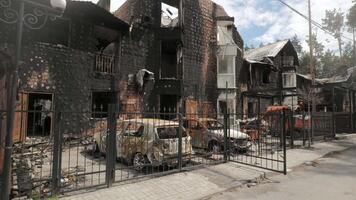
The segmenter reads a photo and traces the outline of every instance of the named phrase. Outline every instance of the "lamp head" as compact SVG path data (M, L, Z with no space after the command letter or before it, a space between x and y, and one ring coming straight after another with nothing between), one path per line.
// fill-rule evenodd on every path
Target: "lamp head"
M66 4L67 4L66 0L50 0L50 3L53 8L61 11L64 12L65 8L66 8Z

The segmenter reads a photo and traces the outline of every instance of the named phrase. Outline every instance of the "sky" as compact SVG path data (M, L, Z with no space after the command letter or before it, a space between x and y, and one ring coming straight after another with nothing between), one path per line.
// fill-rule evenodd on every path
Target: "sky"
M270 43L279 40L288 39L296 35L299 37L302 42L304 50L307 50L307 45L305 41L308 34L308 21L303 18L276 0L212 0L215 2L223 6L229 15L235 17L235 23L239 32L242 36L246 45L258 47L262 43ZM352 0L311 0L312 4L312 19L320 23L321 23L326 10L339 9L343 12L346 12L352 6ZM313 32L317 35L319 41L323 43L326 49L337 50L337 41L332 36L317 28L313 28ZM308 11L307 0L283 0L292 6L302 13L307 15ZM125 0L112 0L111 11L114 11L121 6ZM345 30L343 34L347 37L352 38L351 34ZM96 2L99 0L89 0L88 1ZM348 42L350 41L344 38L344 42Z

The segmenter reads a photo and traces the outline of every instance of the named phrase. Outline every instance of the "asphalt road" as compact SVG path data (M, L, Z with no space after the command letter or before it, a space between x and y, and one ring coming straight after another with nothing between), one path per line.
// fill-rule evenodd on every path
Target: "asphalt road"
M237 188L205 198L203 199L225 200L229 199L254 200L321 200L329 199L340 200L356 200L356 146L341 152L334 153L317 160L312 163L308 163L295 169L286 176L282 175L274 176L258 185L249 187L245 186L241 188Z

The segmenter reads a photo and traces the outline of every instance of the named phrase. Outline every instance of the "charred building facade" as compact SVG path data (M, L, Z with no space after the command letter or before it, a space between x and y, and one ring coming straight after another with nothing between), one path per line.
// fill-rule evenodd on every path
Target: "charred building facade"
M285 40L258 48L246 51L245 56L245 60L243 69L240 75L247 78L241 81L242 103L242 109L244 114L252 115L266 111L267 106L276 104L281 105L287 105L291 107L297 106L298 102L296 69L299 65L298 55L292 44L289 40Z
M222 7L209 0L190 1L176 0L128 0L115 12L116 16L130 24L130 33L123 38L121 71L122 79L127 81L121 85L130 85L128 76L143 68L154 73L154 83L139 96L133 96L131 92L122 92L121 100L122 108L131 103L141 102L135 110L142 111L152 107L161 112L177 111L180 107L187 113L208 113L216 110L220 93L217 88L225 89L225 78L229 83L229 89L235 90L237 81L235 71L237 74L236 66L242 66L242 52L237 49L242 49L243 43L241 38L233 24L233 18L229 17ZM223 73L218 75L218 56L225 58L220 59ZM226 50L221 45L227 46Z
M53 119L54 111L81 112L80 119L76 116L68 114L62 120L61 124L65 133L84 131L89 125L90 118L94 118L92 111L107 111L109 102L113 103L117 93L116 89L120 59L121 36L129 29L128 25L104 9L92 3L71 1L62 17L54 19L38 16L39 27L35 27L28 21L24 20L24 28L21 63L19 71L20 87L18 92L14 131L14 141L23 141L29 136L43 136L50 135L53 129ZM9 58L14 60L16 24L12 24L0 22L0 43L2 52L8 52ZM9 74L1 70L1 80ZM1 84L1 94L5 86ZM33 9L30 4L26 9ZM14 64L9 68L14 70ZM1 106L1 111L7 108ZM11 5L16 9L16 4ZM2 135L6 132L1 131Z

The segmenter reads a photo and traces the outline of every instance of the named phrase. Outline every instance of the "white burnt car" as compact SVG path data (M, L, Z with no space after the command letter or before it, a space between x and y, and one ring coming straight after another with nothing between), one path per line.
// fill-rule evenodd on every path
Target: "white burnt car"
M135 119L133 120L126 120L118 122L116 138L117 142L116 150L117 152L117 158L124 159L127 164L133 165L136 170L142 170L144 166L176 165L178 161L179 123L173 121L154 119ZM182 157L183 163L189 163L192 152L191 138L186 133L185 129L182 126ZM94 137L96 145L96 150L102 153L106 153L106 140L107 134L100 133L96 133Z
M225 143L224 136L224 125L215 119L207 118L197 118L189 119L185 118L183 121L184 127L192 138L192 146L196 148L200 148L205 149L209 151L215 152L219 152L223 150L224 144ZM252 145L250 136L240 130L227 128L227 134L228 144L230 149L235 152L246 152Z

